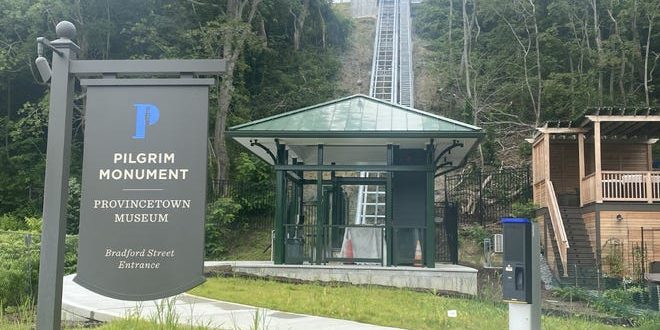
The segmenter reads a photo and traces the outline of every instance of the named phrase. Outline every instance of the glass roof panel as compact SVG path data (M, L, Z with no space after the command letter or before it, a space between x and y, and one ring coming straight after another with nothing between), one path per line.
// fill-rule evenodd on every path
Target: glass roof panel
M377 108L378 110L378 114L377 121L376 130L383 131L392 131L392 109L380 103Z
M301 131L310 132L318 131L323 132L340 132L344 131L361 132L413 131L420 132L479 132L480 128L439 116L362 95L353 96L298 110L293 111L232 127L229 131L259 131L263 132L274 131L280 132L284 131L291 132Z
M350 102L346 102L348 106L342 109L347 113L347 122L345 128L346 131L361 131L361 125L364 109L364 107L352 107Z
M364 102L363 105L364 109L362 118L361 127L360 131L372 131L376 130L377 121L378 117L378 104L373 102Z

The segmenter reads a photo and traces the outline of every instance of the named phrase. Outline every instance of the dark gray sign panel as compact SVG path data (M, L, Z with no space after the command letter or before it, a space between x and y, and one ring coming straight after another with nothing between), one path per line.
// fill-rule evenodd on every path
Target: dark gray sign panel
M93 291L109 297L126 300L148 300L166 297L186 291L203 282L204 228L206 184L208 85L213 84L213 79L89 79L80 82L87 87L87 92L78 261L78 273L74 281Z

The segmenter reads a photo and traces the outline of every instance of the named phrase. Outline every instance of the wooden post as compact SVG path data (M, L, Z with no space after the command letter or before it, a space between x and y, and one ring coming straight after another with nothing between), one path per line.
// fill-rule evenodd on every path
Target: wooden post
M585 166L584 143L584 133L578 133L577 137L578 141L579 165L579 174L580 204L581 208L584 204L583 199L583 189L582 182L585 176Z
M602 177L601 138L601 130L600 121L594 121L594 146L595 176L594 180L596 188L596 203L603 203L602 184Z
M653 201L652 181L652 173L651 171L647 171L645 175L646 179L646 191L647 203L651 204Z
M646 186L647 202L649 203L653 203L653 192L652 187L653 189L652 183L653 185L652 178L653 165L652 148L652 144L648 142L647 149L647 164L646 182Z
M550 173L550 134L546 133L545 135L544 133L544 152L543 156L544 166L544 179L547 183L551 178Z

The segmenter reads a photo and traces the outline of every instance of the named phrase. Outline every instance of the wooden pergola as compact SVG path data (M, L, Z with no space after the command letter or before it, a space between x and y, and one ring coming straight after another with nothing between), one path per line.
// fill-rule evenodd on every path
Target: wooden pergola
M566 256L569 245L560 210L560 204L584 207L595 204L612 203L645 203L650 204L660 202L660 171L654 167L652 148L660 137L660 114L656 108L614 108L592 108L574 121L549 122L537 129L537 135L530 141L533 145L533 168L534 202L542 208L548 208L560 256L566 274Z

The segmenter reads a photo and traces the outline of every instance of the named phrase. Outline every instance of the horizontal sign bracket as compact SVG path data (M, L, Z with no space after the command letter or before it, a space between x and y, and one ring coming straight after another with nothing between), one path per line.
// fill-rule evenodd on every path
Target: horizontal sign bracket
M225 72L227 67L226 60L222 59L201 59L197 60L70 60L70 73L80 77L88 77L99 76L110 73L124 76L147 75L181 75L185 76L196 75L218 75Z
M204 85L213 86L215 83L215 79L211 78L168 78L155 78L151 79L147 78L125 79L103 78L101 79L80 79L80 85L83 86L195 86Z

